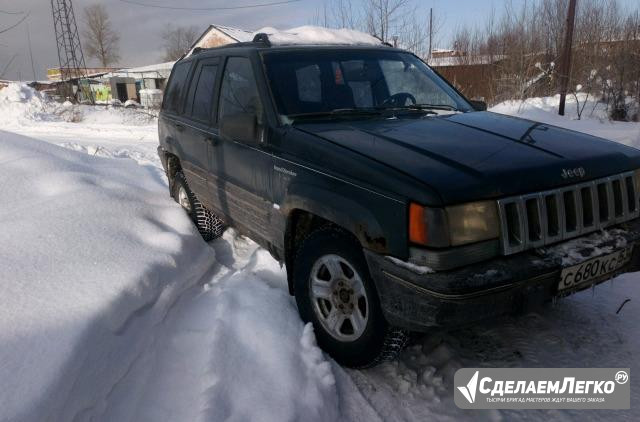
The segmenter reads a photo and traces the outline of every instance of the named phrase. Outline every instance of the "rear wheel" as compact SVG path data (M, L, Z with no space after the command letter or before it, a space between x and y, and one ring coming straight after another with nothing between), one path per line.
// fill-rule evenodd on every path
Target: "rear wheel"
M347 233L339 229L329 226L316 230L304 239L298 251L294 266L295 298L303 321L313 323L319 345L339 363L350 367L365 368L395 358L405 345L408 338L407 332L389 325L384 318L374 284L369 276L368 269L360 245Z
M224 230L224 221L217 216L205 207L197 198L188 186L185 176L182 172L177 172L174 179L173 188L173 196L177 203L180 204L192 220L205 241L209 241L221 236Z

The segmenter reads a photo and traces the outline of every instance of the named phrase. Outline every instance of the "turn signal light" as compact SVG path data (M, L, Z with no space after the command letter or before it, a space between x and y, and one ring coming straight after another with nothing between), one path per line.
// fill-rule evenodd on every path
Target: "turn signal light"
M427 245L427 229L425 215L425 208L412 202L409 207L409 239L412 243L424 245Z

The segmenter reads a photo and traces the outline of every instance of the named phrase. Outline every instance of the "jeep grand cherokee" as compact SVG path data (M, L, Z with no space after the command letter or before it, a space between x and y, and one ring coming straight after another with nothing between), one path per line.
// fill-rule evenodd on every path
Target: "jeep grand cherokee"
M252 42L198 51L174 64L159 120L160 156L168 177L171 194L190 215L207 241L221 234L224 225L231 225L261 245L286 267L290 293L294 295L303 321L313 323L319 345L339 362L352 367L369 366L393 357L404 345L408 332L455 326L522 311L556 297L576 292L638 267L638 204L640 154L637 150L588 135L522 119L487 112L481 103L471 102L413 54L386 46L273 46L263 34Z

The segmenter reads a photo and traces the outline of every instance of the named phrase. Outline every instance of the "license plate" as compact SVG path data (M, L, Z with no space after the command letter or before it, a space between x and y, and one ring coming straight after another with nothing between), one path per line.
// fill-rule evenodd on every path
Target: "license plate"
M562 270L558 288L558 292L578 289L589 286L592 282L603 281L613 276L617 271L631 260L633 245L609 254L591 259L577 265L565 268Z

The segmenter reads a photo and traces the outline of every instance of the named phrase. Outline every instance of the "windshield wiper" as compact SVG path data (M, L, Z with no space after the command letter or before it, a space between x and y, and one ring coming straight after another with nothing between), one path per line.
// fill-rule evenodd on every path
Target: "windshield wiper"
M462 111L457 108L453 106L444 104L410 104L405 107L407 107L411 109L422 110L437 110L458 111Z
M406 105L404 106L380 106L374 107L378 110L395 112L399 111L408 112L420 112L430 114L438 114L426 107L417 107L414 105Z
M328 111L315 112L305 113L301 113L288 115L288 117L293 119L300 118L329 117L339 116L360 115L380 115L382 111L377 109L371 108L341 108Z

